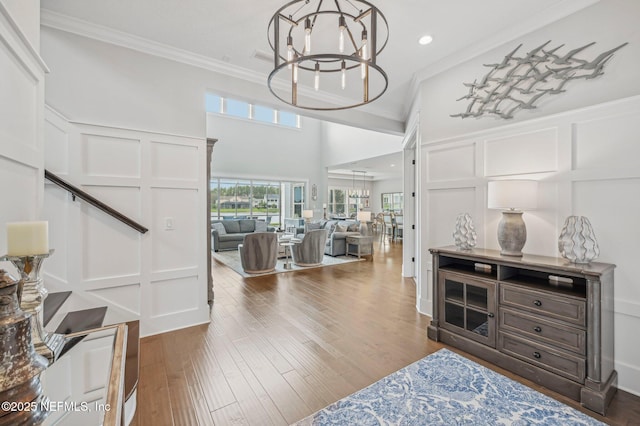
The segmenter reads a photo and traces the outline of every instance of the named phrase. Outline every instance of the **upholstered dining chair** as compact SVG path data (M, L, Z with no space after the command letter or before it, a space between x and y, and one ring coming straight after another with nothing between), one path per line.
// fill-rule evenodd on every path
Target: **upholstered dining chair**
M304 237L300 243L292 247L292 256L295 264L301 266L315 266L323 263L324 252L328 231L325 229L319 229L315 230L311 230L304 235Z
M273 232L254 232L245 236L243 243L238 246L238 250L242 266L244 271L252 274L265 273L274 271L277 262L278 246L277 234Z

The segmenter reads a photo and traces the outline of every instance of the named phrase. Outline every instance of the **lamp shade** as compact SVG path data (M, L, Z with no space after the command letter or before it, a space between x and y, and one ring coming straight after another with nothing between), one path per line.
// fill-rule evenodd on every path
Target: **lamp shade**
M508 209L529 210L537 208L537 192L538 182L533 180L502 180L500 181L492 181L488 183L488 208L493 209Z
M363 211L359 211L357 214L357 220L361 222L367 222L371 221L371 212Z
M308 219L313 218L313 210L303 210L302 215L303 218Z

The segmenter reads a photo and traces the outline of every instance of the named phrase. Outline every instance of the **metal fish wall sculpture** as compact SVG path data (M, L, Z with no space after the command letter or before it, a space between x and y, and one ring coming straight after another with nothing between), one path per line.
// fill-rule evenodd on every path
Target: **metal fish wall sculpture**
M516 56L522 44L507 54L500 63L482 64L491 70L479 81L475 80L471 83L462 83L469 91L456 101L467 100L469 103L465 111L451 116L463 118L489 116L506 119L511 119L518 110L535 109L536 104L542 97L563 93L568 82L579 79L592 79L604 74L603 68L613 56L615 52L628 44L626 42L601 54L591 61L578 58L575 56L596 43L592 42L561 55L557 52L564 44L547 50L550 40L521 56Z

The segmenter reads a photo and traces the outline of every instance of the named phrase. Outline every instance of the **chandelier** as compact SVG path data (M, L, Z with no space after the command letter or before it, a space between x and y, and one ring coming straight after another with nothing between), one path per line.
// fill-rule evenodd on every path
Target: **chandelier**
M349 192L349 198L353 198L358 200L363 199L368 199L370 195L368 190L366 189L365 178L366 171L359 171L353 170L353 188ZM356 173L362 173L362 189L356 188L355 181Z
M300 108L312 110L340 110L364 105L377 99L387 90L388 78L384 71L377 63L377 57L387 44L389 31L385 16L374 6L365 0L294 0L279 8L269 22L268 33L270 45L274 53L274 68L268 76L268 88L281 101Z

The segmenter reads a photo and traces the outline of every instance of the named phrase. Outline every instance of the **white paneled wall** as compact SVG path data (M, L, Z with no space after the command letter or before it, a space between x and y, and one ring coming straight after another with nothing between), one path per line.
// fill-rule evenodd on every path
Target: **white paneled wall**
M584 109L444 140L423 141L421 148L421 236L426 248L453 244L452 234L457 214L467 212L472 215L478 234L478 247L499 249L496 233L501 211L488 210L486 206L486 189L488 180L507 178L525 178L539 180L538 210L526 211L524 217L529 233L524 253L558 256L557 239L567 215L583 215L590 219L601 249L600 262L615 263L615 360L620 379L620 388L640 395L640 346L632 339L640 325L640 279L634 266L639 254L640 229L638 222L640 203L640 97L633 97ZM427 250L423 250L421 262L423 266L419 279L419 310L431 313L431 259Z
M0 255L6 254L6 222L40 220L43 193L42 189L43 173L42 123L44 100L44 76L47 69L32 44L38 37L37 24L35 31L31 31L38 20L38 13L31 20L28 13L38 11L38 5L31 3L5 5L0 1L0 192L2 196L2 206L0 210ZM9 263L0 262L0 267L17 273ZM17 17L12 16L12 11Z
M140 318L141 336L154 334L208 321L206 251L206 231L203 220L197 219L206 215L206 143L204 139L177 136L69 122L52 110L47 109L45 132L46 168L149 229L146 234L141 234L98 209L81 200L73 201L71 196L53 184L47 183L45 189L45 212L51 226L50 244L56 251L47 263L46 276L52 290L70 289L119 310L128 318Z

